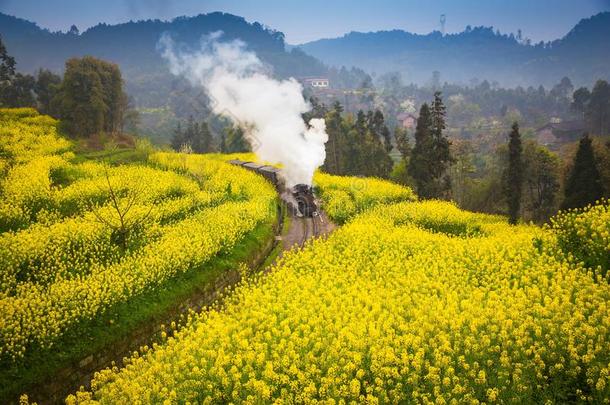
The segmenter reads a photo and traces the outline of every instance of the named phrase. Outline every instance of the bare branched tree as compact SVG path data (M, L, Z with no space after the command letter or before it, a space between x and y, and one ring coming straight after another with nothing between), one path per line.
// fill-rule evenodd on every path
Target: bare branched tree
M146 221L151 214L155 205L155 201L151 202L149 209L144 215L138 217L129 215L132 209L138 201L139 193L137 189L129 188L125 196L120 196L116 187L112 185L108 168L104 165L105 186L108 188L102 191L108 192L111 207L113 213L112 217L106 217L100 212L99 207L85 198L84 201L87 203L89 210L99 222L111 230L111 241L119 246L123 251L127 249L127 245L129 238L133 231ZM113 220L116 215L117 222Z

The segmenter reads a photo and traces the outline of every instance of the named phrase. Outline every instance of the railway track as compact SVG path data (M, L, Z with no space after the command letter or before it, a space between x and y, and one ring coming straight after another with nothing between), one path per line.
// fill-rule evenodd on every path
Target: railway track
M299 246L304 246L306 242L309 238L316 237L320 235L320 225L319 223L321 220L319 216L312 217L307 217L299 218L302 227L301 238L300 243L299 241Z

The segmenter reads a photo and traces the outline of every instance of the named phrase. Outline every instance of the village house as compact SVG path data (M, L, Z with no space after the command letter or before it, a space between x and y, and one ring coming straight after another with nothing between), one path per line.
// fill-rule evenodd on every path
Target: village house
M305 85L310 87L315 88L325 89L330 87L330 82L328 78L320 77L308 77L300 79L302 80L300 81Z
M585 123L582 121L564 121L552 120L552 121L541 127L536 130L536 138L539 143L546 146L567 142L572 142L579 139L587 129Z
M417 117L414 115L410 113L404 113L404 112L397 115L397 120L403 128L411 130L415 130L417 123Z

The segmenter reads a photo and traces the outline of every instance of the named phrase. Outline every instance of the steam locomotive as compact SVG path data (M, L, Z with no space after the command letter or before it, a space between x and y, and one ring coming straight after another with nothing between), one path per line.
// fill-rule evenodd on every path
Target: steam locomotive
M298 184L289 190L287 190L280 176L280 170L274 166L262 165L252 162L246 162L239 160L230 160L228 163L239 166L257 173L263 176L275 186L282 199L293 213L297 216L310 217L314 217L318 215L318 205L312 187L304 184Z

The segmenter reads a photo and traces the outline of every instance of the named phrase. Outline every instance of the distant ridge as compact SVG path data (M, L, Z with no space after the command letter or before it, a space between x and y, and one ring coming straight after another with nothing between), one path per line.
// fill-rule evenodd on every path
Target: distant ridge
M320 75L325 73L327 69L321 62L297 49L286 51L283 33L268 28L257 22L249 23L244 18L227 13L215 12L191 17L179 17L170 21L150 20L124 23L115 25L99 24L86 30L79 35L59 32L53 33L26 20L0 13L0 33L11 55L16 58L18 70L31 73L43 67L58 72L63 70L67 58L88 55L99 57L119 64L126 80L129 93L139 99L140 106L150 99L160 100L171 93L174 79L156 49L156 45L162 33L169 32L180 42L196 47L202 35L217 31L224 31L223 40L241 39L266 63L273 67L274 73L279 77Z
M115 25L99 24L86 30L79 35L48 31L29 21L0 13L0 33L10 53L16 57L19 71L32 72L42 67L57 71L62 71L66 59L75 56L92 55L116 62L121 66L128 86L128 91L143 103L149 99L159 99L159 94L170 94L172 85L168 70L155 47L162 32L169 31L180 41L196 47L201 35L220 30L224 32L226 39L240 38L270 66L278 77L299 77L325 75L328 71L327 66L355 66L377 75L392 71L401 72L405 82L424 84L431 79L433 71L439 71L443 82L469 84L472 79L495 81L504 86L552 86L566 75L577 85L591 86L598 78L610 79L610 11L581 20L565 37L549 43L530 44L516 39L513 35L500 34L490 27L469 27L461 33L444 35L437 31L423 35L397 30L364 33L352 32L341 37L310 42L299 46L286 46L283 34L257 22L249 23L244 18L227 13L216 12L190 17L179 17L170 21L150 20L124 23Z
M549 43L528 44L524 41L519 41L512 35L503 35L488 27L468 28L461 33L444 35L437 31L423 35L415 34L399 30L371 32L367 33L353 32L338 38L317 40L299 46L304 51L330 65L353 65L378 74L393 71L400 71L407 82L423 83L431 78L432 71L440 71L442 81L468 83L472 78L494 80L505 86L551 84L557 83L562 76L569 76L576 84L589 85L598 78L610 78L610 12L604 12L580 21L565 37Z

